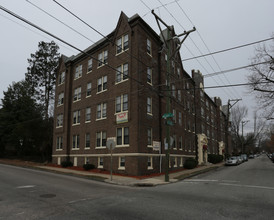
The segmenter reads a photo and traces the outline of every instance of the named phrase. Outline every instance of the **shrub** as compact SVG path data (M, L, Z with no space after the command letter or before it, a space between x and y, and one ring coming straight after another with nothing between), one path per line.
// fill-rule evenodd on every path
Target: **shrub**
M223 161L223 155L221 155L209 154L208 157L208 162L213 163L214 164L219 163Z
M197 160L196 160L193 158L189 158L185 160L184 164L184 168L188 169L192 169L196 167L198 164Z
M73 166L73 163L70 161L62 161L61 164L62 168L63 166L64 168Z
M91 164L84 164L83 167L83 169L88 170L94 169L95 167L95 165Z

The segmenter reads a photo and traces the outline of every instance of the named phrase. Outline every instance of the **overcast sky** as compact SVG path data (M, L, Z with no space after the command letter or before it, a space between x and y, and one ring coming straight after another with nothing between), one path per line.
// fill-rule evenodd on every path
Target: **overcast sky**
M229 48L270 38L274 31L274 12L274 0L268 0L179 0L125 0L58 0L58 2L70 10L104 35L109 34L116 26L121 11L124 11L129 18L137 13L159 34L159 30L154 17L149 10L153 9L168 25L173 25L177 34L181 33L185 30L190 30L195 26L197 31L190 34L181 48L181 55L183 59ZM17 82L23 79L28 66L27 58L38 49L38 42L55 40L60 47L60 53L69 56L79 54L75 50L18 20L0 9L1 40L0 45L0 71L1 75L0 90L0 99L4 98L3 93L13 81ZM0 5L12 11L48 31L83 50L102 38L100 35L69 14L52 0L31 0L27 1L21 0L0 0ZM190 74L192 69L199 69L203 75L243 66L250 64L250 60L254 55L255 45L214 55L183 62L185 70ZM220 96L225 105L229 99L242 99L241 104L249 107L249 122L246 126L247 131L253 128L252 116L257 107L254 96L249 93L247 88L242 86L217 89L207 89L206 91L211 97ZM205 87L233 84L246 83L246 77L249 73L247 69L230 72L212 77L205 77ZM35 7L30 2L36 5L86 36L86 39ZM268 41L264 43L268 45L274 41Z

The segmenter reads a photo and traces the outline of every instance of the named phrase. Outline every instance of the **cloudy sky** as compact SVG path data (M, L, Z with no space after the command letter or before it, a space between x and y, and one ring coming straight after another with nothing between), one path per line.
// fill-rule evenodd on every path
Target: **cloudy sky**
M274 15L273 11L274 5L273 0L189 0L102 0L98 1L92 0L56 0L61 4L85 21L105 36L115 29L121 11L124 11L129 18L137 13L159 34L159 30L154 17L151 13L152 8L168 25L173 25L177 34L181 33L185 30L190 30L195 26L197 31L190 34L181 49L182 59L189 58L270 38L274 32ZM0 9L1 40L0 45L0 72L1 76L0 87L0 99L3 98L3 93L11 83L22 80L28 66L27 59L37 50L38 42L55 40L60 47L60 53L70 56L79 53L71 48L15 18ZM99 34L72 16L52 0L0 0L0 5L4 7L83 50L98 40L102 38ZM185 70L190 74L192 69L199 69L205 75L226 70L249 65L256 45L216 54L183 62ZM252 116L257 107L255 100L246 87L231 87L205 90L211 97L218 96L223 100L223 104L227 103L228 99L243 99L239 104L248 106L250 122L246 125L246 129L252 130ZM247 68L205 78L205 87L246 83L246 78L249 73ZM55 18L81 33L84 37L74 32L70 28L59 22ZM266 41L266 46L274 42ZM49 14L56 18L50 17Z

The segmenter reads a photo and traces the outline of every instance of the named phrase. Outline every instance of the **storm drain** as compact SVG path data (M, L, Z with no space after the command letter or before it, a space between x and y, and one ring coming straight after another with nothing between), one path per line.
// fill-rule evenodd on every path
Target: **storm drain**
M54 194L43 194L41 195L40 196L40 197L45 198L53 198L57 196Z

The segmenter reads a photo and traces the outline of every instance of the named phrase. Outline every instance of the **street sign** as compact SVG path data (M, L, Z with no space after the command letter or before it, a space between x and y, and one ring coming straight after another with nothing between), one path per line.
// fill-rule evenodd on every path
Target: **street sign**
M161 142L157 141L153 141L153 150L157 151L161 150L160 149Z
M174 125L172 120L167 120L166 123L167 125L172 126Z
M107 138L107 140L106 144L108 149L110 150L115 148L116 146L116 138L114 137L109 137L111 138Z
M173 113L166 113L161 117L164 119L170 118L174 117Z

